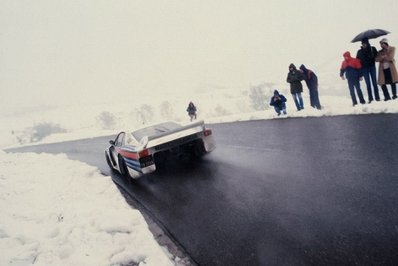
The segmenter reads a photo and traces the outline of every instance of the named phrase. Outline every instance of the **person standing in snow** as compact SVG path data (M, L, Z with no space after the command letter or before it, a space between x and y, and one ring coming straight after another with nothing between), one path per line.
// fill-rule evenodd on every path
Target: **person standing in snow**
M301 94L303 91L301 81L304 80L304 76L302 72L297 70L294 64L290 64L289 67L289 71L287 77L287 82L290 83L290 91L298 111L304 109L304 105L303 100Z
M286 109L286 102L287 100L284 95L280 94L279 94L278 90L274 90L274 96L271 97L270 105L273 106L278 116L282 115L281 114L282 111L284 113L282 114L287 114Z
M344 81L344 73L345 75L347 80L350 93L353 105L354 106L358 104L355 92L357 93L359 100L361 104L365 104L365 101L363 97L362 91L360 87L360 80L362 76L361 69L361 63L359 59L351 57L350 51L349 53L348 51L343 54L344 60L341 65L340 72L340 76Z
M192 101L191 101L188 106L186 111L187 111L190 118L191 123L194 119L198 118L197 117L196 113L197 109L195 105L194 105Z
M391 99L390 95L387 89L387 84L390 84L392 88L392 99L397 99L397 93L396 84L398 81L398 75L395 63L395 47L389 46L388 41L385 37L380 41L381 49L376 57L375 61L379 63L378 80L378 84L381 85L384 96L384 101L387 101Z
M364 77L367 88L368 98L370 104L373 100L380 101L379 92L376 78L376 74L375 59L378 53L375 47L371 46L368 39L364 38L361 43L362 43L361 49L358 50L356 58L357 58L361 61L362 69L362 73ZM374 98L372 91L372 85L373 83L374 94Z
M310 98L310 105L314 108L318 108L316 109L321 110L321 106L319 98L318 87L318 80L317 76L312 70L308 69L302 64L299 69L303 72L304 76L304 79L309 90Z

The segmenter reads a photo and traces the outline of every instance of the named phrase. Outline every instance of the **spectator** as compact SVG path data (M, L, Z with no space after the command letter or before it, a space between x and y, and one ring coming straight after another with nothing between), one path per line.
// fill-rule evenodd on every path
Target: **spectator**
M390 95L387 89L387 84L390 84L392 88L392 99L397 99L397 93L396 84L398 81L398 75L394 60L395 54L395 47L389 46L388 41L385 37L380 41L381 49L376 57L375 61L379 63L378 84L382 86L382 90L384 95L384 101L387 101L391 99Z
M317 76L312 70L308 69L302 64L299 69L303 72L305 81L309 90L310 98L310 105L314 108L318 108L316 109L321 110L321 106L319 98L318 87L318 80Z
M290 83L290 91L298 111L304 109L304 105L303 100L301 94L303 91L301 81L304 80L304 76L302 72L297 70L294 64L290 64L289 67L289 71L287 77L287 82Z
M361 63L359 59L353 58L352 59L351 55L348 51L343 54L344 60L342 63L340 71L340 76L344 81L344 74L346 76L351 97L353 105L354 106L358 104L356 97L355 92L355 90L357 94L361 104L365 104L365 102L360 86L360 80L362 75L361 72Z
M186 111L187 111L190 118L191 123L194 119L198 118L197 117L196 113L197 109L196 106L192 103L194 102L190 102L188 106Z
M376 78L376 74L375 59L378 53L375 47L371 46L367 38L362 40L362 45L360 50L358 50L356 57L361 61L362 71L365 81L367 88L368 100L370 104L373 100L380 101L378 87ZM372 91L372 85L373 83L374 94L374 98Z
M281 114L282 111L284 113L282 114L287 114L286 109L286 101L287 101L284 95L280 94L279 94L278 90L274 90L274 96L271 97L270 105L273 106L278 116L282 115Z

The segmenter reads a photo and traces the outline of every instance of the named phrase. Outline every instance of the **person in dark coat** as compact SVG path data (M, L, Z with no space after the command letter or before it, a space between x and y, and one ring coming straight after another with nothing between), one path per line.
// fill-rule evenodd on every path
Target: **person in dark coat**
M343 54L344 60L342 63L340 71L340 76L344 81L344 73L345 75L347 80L350 93L353 105L354 106L358 104L355 93L355 90L358 96L359 100L361 104L365 104L365 101L363 97L362 91L360 87L360 79L362 75L361 68L361 63L359 59L351 57L350 51L349 53L348 51Z
M319 98L318 87L318 80L317 76L312 70L308 69L302 64L300 67L300 69L304 75L304 79L306 83L309 90L310 98L310 105L314 108L318 108L316 109L321 110L321 106Z
M282 114L280 113L283 112L283 114L287 114L286 109L286 102L287 100L284 95L280 94L279 94L278 90L274 90L274 96L271 97L270 105L273 106L278 116Z
M190 121L192 121L197 118L196 112L197 110L196 106L192 103L194 102L190 102L188 106L186 111L187 111L190 118Z
M377 82L376 73L375 59L378 53L375 47L371 46L368 39L363 39L361 49L358 50L356 57L361 61L362 69L362 73L364 77L367 88L368 98L370 104L373 100L380 101L380 99ZM372 91L372 86L373 84L374 98Z
M290 91L298 111L304 109L304 105L303 100L301 94L303 91L301 81L304 80L304 76L302 72L297 70L294 64L290 64L289 67L289 71L287 77L287 82L290 83Z

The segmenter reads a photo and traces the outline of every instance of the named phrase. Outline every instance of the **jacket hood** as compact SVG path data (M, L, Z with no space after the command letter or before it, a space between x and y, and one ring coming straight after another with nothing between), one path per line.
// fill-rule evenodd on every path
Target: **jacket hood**
M279 95L279 94L278 90L274 90L274 94L275 96L278 95Z
M292 62L289 66L289 70L291 68L296 69L296 67Z
M386 38L382 38L384 39L380 40L380 43L384 43L388 45L388 39Z
M343 57L346 58L351 58L351 55L349 51L345 51L347 52L344 52Z
M349 67L356 69L360 69L362 67L361 65L361 61L359 59L351 57L350 51L349 53L348 51L343 54L344 58L343 62L342 63L341 69L343 70Z
M303 71L307 71L307 67L306 69L305 65L302 64L300 67L301 70Z

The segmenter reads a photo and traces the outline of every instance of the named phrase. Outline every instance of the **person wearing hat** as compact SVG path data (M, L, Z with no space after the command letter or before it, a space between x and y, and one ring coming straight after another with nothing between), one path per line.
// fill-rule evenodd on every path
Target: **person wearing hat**
M351 55L349 51L347 51L343 54L344 60L341 65L340 72L340 76L344 81L344 75L346 77L353 105L354 106L358 104L355 92L357 93L359 100L361 104L365 104L365 102L360 85L360 80L362 76L361 67L361 63L359 59L351 57Z
M397 99L397 93L396 84L398 81L398 74L395 63L395 47L389 45L387 38L383 38L380 42L381 50L379 50L378 54L375 59L376 62L379 62L378 80L378 84L381 85L384 96L384 101L392 100L387 88L387 84L391 85L392 91L392 99Z
M287 100L284 95L280 94L279 94L278 90L274 90L274 96L271 97L270 105L273 106L278 116L282 115L281 114L282 111L284 113L282 114L287 114L286 111L286 104L285 104Z
M362 44L361 49L358 50L356 58L361 61L362 69L362 73L364 77L367 88L368 98L370 104L373 100L380 101L380 99L377 82L376 76L376 72L375 59L378 53L376 48L370 45L369 40L366 38L361 41ZM373 86L374 98L372 91L372 84Z
M298 111L304 109L304 105L303 100L301 94L303 92L303 88L301 82L302 81L304 80L304 76L302 72L297 70L295 65L290 63L289 67L289 71L287 77L287 82L290 83L290 91Z

